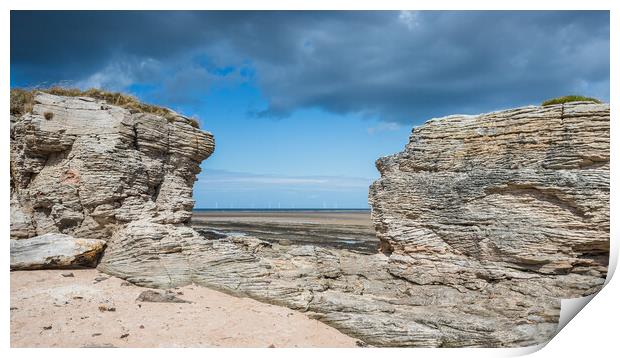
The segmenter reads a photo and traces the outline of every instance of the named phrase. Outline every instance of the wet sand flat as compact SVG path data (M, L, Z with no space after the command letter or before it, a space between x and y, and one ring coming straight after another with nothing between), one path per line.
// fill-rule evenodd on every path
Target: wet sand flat
M320 224L327 225L349 225L365 227L372 230L373 226L371 220L370 211L362 210L322 210L318 211L308 210L295 210L291 211L281 210L267 210L263 211L257 210L248 211L238 210L224 210L220 211L214 210L202 211L196 209L193 213L192 221L196 223L202 223L212 221L218 222L223 221L267 222L294 223Z
M172 290L176 296L192 303L160 303L135 301L137 297L147 289L131 285L120 279L102 274L95 269L72 270L13 271L10 275L11 288L10 333L11 347L270 347L356 347L356 340L318 321L308 318L305 314L282 307L266 304L247 298L238 298L203 287L193 285ZM63 275L73 274L72 278Z
M220 234L243 234L252 236L265 240L282 244L303 245L312 245L357 251L365 253L377 253L378 242L369 211L355 210L287 211L283 210L263 211L248 211L226 210L224 211L194 211L192 219L192 226L199 232L207 236Z

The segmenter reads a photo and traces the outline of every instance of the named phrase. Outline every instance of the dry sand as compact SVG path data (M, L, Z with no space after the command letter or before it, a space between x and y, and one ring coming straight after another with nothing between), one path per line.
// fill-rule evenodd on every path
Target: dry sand
M79 270L11 271L11 347L270 347L356 347L356 340L318 321L308 318L305 314L282 307L266 304L247 298L238 298L206 288L197 286L188 286L173 290L178 297L192 303L163 303L141 302L135 300L146 288L130 285L122 280L102 274L93 269ZM62 277L72 272L74 277ZM97 278L107 278L98 283Z

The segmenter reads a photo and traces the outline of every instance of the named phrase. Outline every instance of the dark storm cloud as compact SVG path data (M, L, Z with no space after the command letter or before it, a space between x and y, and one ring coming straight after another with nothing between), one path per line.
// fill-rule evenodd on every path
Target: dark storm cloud
M11 65L13 82L37 83L46 81L71 80L81 85L98 85L122 89L135 84L157 85L161 97L170 101L182 101L179 95L185 87L189 99L197 99L213 85L224 82L235 83L250 81L262 91L270 106L258 115L284 117L298 109L315 107L337 113L359 113L388 121L411 122L454 112L467 113L538 102L549 97L573 93L609 98L609 12L603 12L214 12L13 12L11 16Z

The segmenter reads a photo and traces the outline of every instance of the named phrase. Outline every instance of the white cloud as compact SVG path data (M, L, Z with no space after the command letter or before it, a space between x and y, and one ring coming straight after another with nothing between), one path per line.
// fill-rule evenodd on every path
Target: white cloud
M230 177L215 179L207 180L213 183L216 182L225 182L230 183L234 182L243 183L276 184L321 184L329 182L323 179L300 178L280 177L273 177L257 176L255 177Z
M386 123L381 123L375 127L371 127L367 128L368 135L372 135L379 132L391 131L395 131L400 129L401 127L400 125L394 122L384 122Z
M148 58L137 60L125 59L112 61L102 69L81 80L76 82L74 85L80 88L101 88L111 90L124 90L129 86L146 78L152 77L153 74L159 72L160 67L160 63L156 60Z
M264 190L269 189L285 190L287 189L296 190L321 189L319 190L367 189L375 178L340 177L318 176L286 176L225 171L221 170L205 169L199 174L199 179L195 187L202 191L225 190Z
M398 19L402 23L410 30L412 30L418 26L419 26L418 12L414 11L404 10L405 11L400 11Z

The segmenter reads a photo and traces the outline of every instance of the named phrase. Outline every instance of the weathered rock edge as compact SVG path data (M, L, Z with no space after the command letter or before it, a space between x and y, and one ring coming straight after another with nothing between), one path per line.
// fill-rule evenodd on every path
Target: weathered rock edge
M95 267L101 254L105 247L105 241L96 239L77 239L68 235L49 233L47 234L28 239L16 240L11 239L10 244L10 270L51 269L81 267Z

